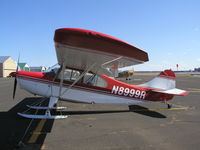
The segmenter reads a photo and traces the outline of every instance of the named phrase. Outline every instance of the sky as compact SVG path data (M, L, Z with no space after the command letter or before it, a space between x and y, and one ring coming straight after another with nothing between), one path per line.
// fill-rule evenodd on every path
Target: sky
M139 71L155 71L167 69L177 70L176 64L179 64L179 70L192 70L200 66L200 0L136 0L0 0L0 56L10 56L17 61L19 55L20 53L20 62L25 62L32 66L51 66L57 63L57 60L53 40L55 29L67 27L88 29L103 33L116 37L129 43L147 52L149 56L149 62L134 66L134 70Z

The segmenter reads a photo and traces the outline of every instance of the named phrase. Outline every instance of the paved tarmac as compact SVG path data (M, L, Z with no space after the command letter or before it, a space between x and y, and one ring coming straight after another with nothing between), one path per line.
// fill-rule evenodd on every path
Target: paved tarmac
M181 75L177 77L177 88L184 89L190 91L190 95L183 97L175 97L171 102L175 104L174 109L168 110L165 104L161 103L142 103L133 105L89 104L82 104L59 101L58 105L66 106L69 108L62 113L70 115L67 119L61 120L35 120L27 119L17 116L16 113L25 111L28 108L25 106L41 100L41 97L35 96L21 89L17 89L15 101L12 99L13 79L0 79L0 149L5 150L88 150L169 150L200 150L200 76ZM128 82L136 84L142 83L151 79L152 75L142 75L138 76L135 76L133 80ZM189 106L189 109L184 108Z

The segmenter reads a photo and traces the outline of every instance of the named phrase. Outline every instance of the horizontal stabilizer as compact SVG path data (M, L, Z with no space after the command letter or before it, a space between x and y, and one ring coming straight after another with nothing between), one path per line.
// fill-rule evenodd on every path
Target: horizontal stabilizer
M189 94L189 92L179 89L175 88L174 89L164 90L155 90L155 89L151 91L167 94L170 94L180 96L184 96Z

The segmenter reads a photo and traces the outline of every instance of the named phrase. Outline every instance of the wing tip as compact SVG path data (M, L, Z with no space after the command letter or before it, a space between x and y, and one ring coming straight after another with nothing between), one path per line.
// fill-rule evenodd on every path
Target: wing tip
M184 93L179 94L179 96L185 96L189 94L189 92L187 91L182 92Z

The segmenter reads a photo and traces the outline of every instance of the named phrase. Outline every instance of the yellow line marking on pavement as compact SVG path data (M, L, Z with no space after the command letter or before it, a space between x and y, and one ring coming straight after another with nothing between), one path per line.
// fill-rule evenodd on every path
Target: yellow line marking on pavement
M192 108L185 107L181 107L179 108L165 108L151 109L148 110L185 110L190 109Z
M39 136L39 135L43 134L45 134L41 132L42 128L43 128L46 121L46 119L44 119L40 121L36 128L33 132L32 135L29 140L28 143L35 143Z
M189 92L198 92L196 93L200 92L200 89L194 88L188 88Z

